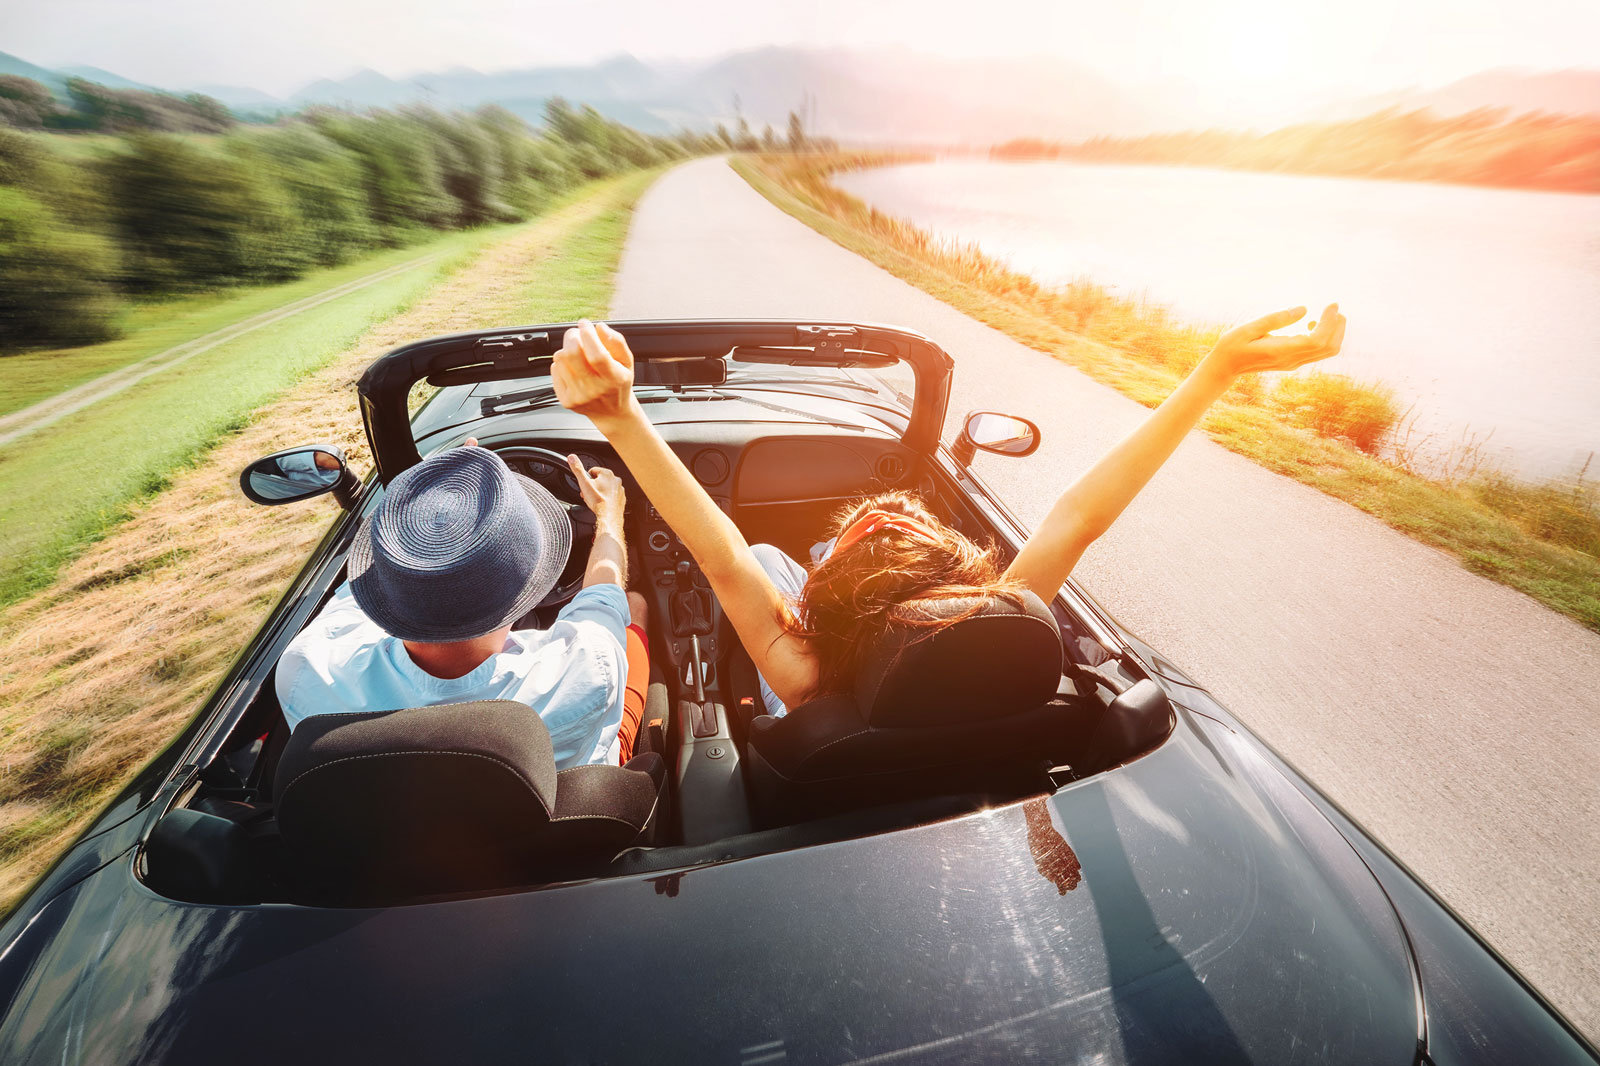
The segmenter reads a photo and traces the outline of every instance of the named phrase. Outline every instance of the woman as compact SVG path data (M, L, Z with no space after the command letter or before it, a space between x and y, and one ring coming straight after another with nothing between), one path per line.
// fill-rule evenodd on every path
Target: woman
M883 630L912 621L896 613L910 599L1030 590L1049 603L1089 545L1107 530L1207 410L1242 373L1291 369L1335 355L1342 341L1346 320L1331 304L1310 334L1277 337L1270 332L1300 320L1304 307L1271 314L1229 331L1170 396L1135 430L1066 490L1003 573L994 557L939 521L916 500L900 492L868 499L841 517L833 549L810 575L770 545L753 548L662 439L632 395L633 357L618 332L586 321L568 331L551 373L562 405L587 416L606 437L655 506L696 558L761 676L770 714L849 687L862 656Z

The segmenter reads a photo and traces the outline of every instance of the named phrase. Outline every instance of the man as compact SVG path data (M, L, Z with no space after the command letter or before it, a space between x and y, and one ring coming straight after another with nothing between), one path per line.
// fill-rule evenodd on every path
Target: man
M299 449L271 460L263 460L253 464L250 476L250 487L261 496L271 500L283 500L300 498L313 490L322 490L334 484L340 476L341 464L336 456L324 450Z
M624 494L620 479L604 468L583 469L574 456L568 461L597 523L582 590L560 611L551 629L514 631L512 625L545 598L568 562L572 527L561 505L541 486L512 472L499 457L469 439L466 446L435 455L393 479L376 510L358 532L349 557L348 580L311 624L295 638L277 666L276 691L290 729L310 715L384 710L505 698L532 706L550 729L558 769L593 763L619 764L631 757L643 711L648 676L643 597L625 592Z

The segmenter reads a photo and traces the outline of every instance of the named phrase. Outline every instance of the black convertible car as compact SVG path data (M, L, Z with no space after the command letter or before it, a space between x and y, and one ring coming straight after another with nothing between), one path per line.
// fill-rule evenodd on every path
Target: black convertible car
M345 510L214 696L33 889L0 929L0 1062L33 1063L962 1063L1554 1064L1596 1061L1594 1049L1398 862L1173 664L1124 631L1075 584L1035 612L979 613L922 641L893 635L874 650L857 692L776 720L761 714L754 670L688 554L631 482L628 521L636 584L651 597L653 667L643 751L625 766L556 771L537 719L502 704L308 720L290 736L274 695L274 668L286 645L339 586L356 526L399 471L472 435L568 504L578 545L564 579L522 624L540 626L577 590L590 520L563 461L568 452L616 468L603 438L555 401L547 371L565 326L541 326L428 339L384 355L360 379L360 404L378 470L363 482L329 445L294 449L252 464L241 478L247 495L272 504L332 492ZM897 328L806 322L618 323L638 358L636 394L669 443L747 535L803 558L841 502L891 486L917 490L946 521L1013 554L1026 532L968 467L976 449L1023 456L1038 444L1032 424L987 411L969 417L954 444L941 445L953 360L931 340Z

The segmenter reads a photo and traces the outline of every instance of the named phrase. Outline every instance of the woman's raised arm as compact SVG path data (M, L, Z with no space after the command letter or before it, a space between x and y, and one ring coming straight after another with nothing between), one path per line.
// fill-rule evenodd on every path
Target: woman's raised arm
M633 395L633 357L623 337L610 327L583 322L565 335L563 348L555 356L551 375L557 395L564 407L586 415L608 440L654 506L693 555L762 676L786 704L793 707L811 697L818 683L818 667L807 642L784 626L786 603L757 561L738 527L715 503L660 436Z
M1287 370L1337 354L1345 332L1345 321L1336 304L1328 306L1313 332L1296 336L1274 336L1270 331L1292 324L1306 314L1303 307L1271 314L1229 331L1181 384L1134 432L1115 446L1061 496L1009 567L1006 576L1016 579L1049 603L1089 545L1106 531L1162 465L1209 408L1241 374L1270 370Z

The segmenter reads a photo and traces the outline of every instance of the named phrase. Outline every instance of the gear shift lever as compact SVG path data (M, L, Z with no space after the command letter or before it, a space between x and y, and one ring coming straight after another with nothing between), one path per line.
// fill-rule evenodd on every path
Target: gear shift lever
M672 612L675 635L709 635L713 629L710 607L710 591L696 587L693 578L693 565L687 560L681 560L676 564L674 576L676 588L672 598Z

